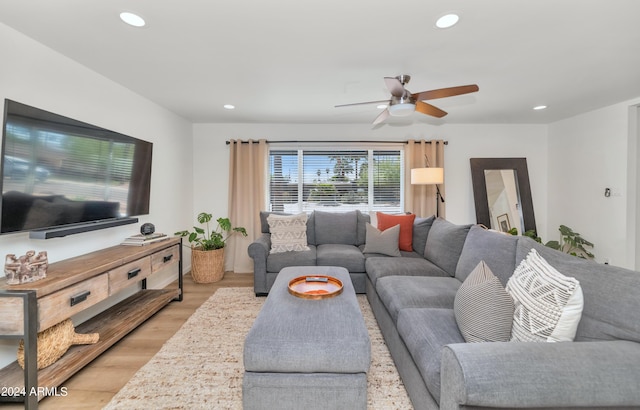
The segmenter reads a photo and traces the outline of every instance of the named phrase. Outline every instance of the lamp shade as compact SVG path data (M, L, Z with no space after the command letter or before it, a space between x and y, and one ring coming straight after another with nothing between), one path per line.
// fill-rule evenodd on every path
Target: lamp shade
M429 167L427 168L415 168L411 170L411 185L417 185L443 184L444 179L443 168L433 167Z

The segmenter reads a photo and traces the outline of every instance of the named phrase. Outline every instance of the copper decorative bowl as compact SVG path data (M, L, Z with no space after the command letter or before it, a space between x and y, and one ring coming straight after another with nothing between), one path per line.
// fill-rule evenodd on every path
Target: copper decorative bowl
M343 283L338 279L334 277L323 275L306 275L304 276L296 277L289 282L288 289L291 294L300 298L317 300L334 297L343 292Z

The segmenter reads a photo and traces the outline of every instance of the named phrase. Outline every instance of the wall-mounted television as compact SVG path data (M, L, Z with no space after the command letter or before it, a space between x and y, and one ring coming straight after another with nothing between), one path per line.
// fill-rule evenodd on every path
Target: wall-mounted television
M137 222L136 216L148 214L149 210L152 154L153 143L135 138L7 99L4 105L3 137L0 155L0 184L2 195L0 199L0 235L30 230L32 238L47 238ZM50 232L43 235L37 232Z

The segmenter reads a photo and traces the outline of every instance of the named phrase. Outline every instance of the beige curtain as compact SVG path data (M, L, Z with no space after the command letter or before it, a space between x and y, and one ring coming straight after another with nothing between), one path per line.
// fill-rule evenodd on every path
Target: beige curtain
M405 149L405 207L406 211L412 212L421 217L427 217L436 214L436 185L411 185L411 169L427 167L427 159L430 167L440 167L444 168L444 141L440 140L433 140L429 141L421 140L409 140ZM437 203L439 216L445 219L446 215L445 203L439 201ZM446 199L445 186L439 183L438 187L442 196ZM445 180L446 178L446 168L445 170Z
M235 235L230 239L225 248L225 271L232 271L238 273L253 273L253 262L249 256L247 250L249 245L260 233L260 227L259 212L263 209L265 201L268 152L268 146L265 139L256 141L252 140L246 141L230 140L229 179L228 210L232 226L240 226L246 228L248 236Z

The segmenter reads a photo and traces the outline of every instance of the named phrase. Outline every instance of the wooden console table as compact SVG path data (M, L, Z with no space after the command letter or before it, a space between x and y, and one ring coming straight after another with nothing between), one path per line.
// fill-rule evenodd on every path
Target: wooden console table
M0 339L23 339L25 343L25 370L16 361L0 370L0 401L25 402L25 408L36 409L39 400L49 395L63 393L60 387L62 383L146 320L173 300L181 301L183 297L182 256L181 238L171 238L143 246L128 246L120 245L50 264L45 279L22 285L0 285ZM99 333L100 338L97 344L70 347L66 354L55 363L41 370L37 370L37 333L46 329L104 300L120 291L134 286L138 287L138 292L76 327L77 333ZM177 267L178 287L171 289L147 289L147 277L169 266Z

